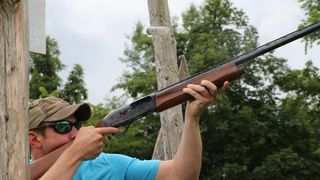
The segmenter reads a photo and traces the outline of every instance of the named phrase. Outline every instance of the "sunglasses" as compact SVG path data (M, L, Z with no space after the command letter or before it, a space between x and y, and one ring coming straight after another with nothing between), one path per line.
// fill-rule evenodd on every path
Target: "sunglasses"
M81 124L82 123L78 122L73 123L68 120L61 120L54 122L50 122L50 124L46 124L42 126L35 128L29 130L33 130L40 129L48 127L53 128L55 132L62 134L68 133L72 131L73 126L78 130L80 129L81 125Z

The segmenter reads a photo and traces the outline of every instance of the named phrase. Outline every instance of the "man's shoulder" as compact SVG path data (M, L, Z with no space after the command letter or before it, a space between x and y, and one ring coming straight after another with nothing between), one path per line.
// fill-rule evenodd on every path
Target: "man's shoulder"
M102 153L94 159L90 160L83 161L81 164L81 166L88 166L88 165L92 167L98 166L99 167L100 165L105 166L105 165L112 166L122 166L126 164L127 165L131 163L135 158L130 157L125 155L119 154Z
M136 158L120 154L104 153L102 153L94 159L85 161L82 162L88 162L93 163L102 161L103 162L109 162L110 164L110 161L131 161Z
M92 177L96 177L93 179L123 179L126 173L125 173L128 166L132 160L133 158L128 157L128 156L117 154L102 153L94 159L90 160L82 161L73 179L92 179Z
M125 178L134 179L154 179L157 172L160 161L158 160L146 160L142 161L136 158L120 154L101 153L98 157L92 160L84 161L81 164L74 178L75 179L90 179L90 177L97 177L94 179L100 179L101 176L105 179L127 179Z

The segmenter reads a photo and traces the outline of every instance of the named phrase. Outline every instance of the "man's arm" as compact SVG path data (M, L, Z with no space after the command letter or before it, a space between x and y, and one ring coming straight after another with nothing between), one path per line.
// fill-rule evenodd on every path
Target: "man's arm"
M165 161L161 161L156 178L157 180L168 179L198 179L200 174L202 157L202 143L201 139L199 123L201 114L207 107L211 103L215 100L217 94L217 90L216 86L209 81L204 80L201 83L202 86L198 85L188 85L188 87L184 89L184 93L188 93L195 98L193 101L188 102L186 112L185 121L183 129L181 141L176 154L173 160ZM222 89L226 89L228 85L228 82L225 82Z
M58 179L65 180L63 179L70 180L78 168L82 160L94 159L96 157L101 153L105 144L107 140L104 135L114 133L120 133L118 128L105 127L101 128L94 128L92 125L87 127L82 127L79 131L75 139L71 145L65 150L57 160L50 168L40 179L47 180L51 180Z

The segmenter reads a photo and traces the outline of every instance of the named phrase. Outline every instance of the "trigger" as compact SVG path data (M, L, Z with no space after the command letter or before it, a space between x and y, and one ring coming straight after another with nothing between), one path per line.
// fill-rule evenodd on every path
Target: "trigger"
M120 132L112 135L115 135L113 136L119 137L125 134L126 132L129 128L131 124L132 123L127 124L124 126L117 127L120 129Z

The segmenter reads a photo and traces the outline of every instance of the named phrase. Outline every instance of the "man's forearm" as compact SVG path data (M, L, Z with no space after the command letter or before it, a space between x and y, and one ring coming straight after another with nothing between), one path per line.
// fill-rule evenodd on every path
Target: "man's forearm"
M166 161L161 161L159 169L155 180L178 179L176 180L185 179L198 179L200 172L201 168L202 152L202 145L199 126L199 118L190 117L186 116L185 124L184 124L182 136L181 141L174 159Z
M200 132L200 127L199 122L201 113L207 109L208 105L214 101L216 97L217 93L217 88L214 84L207 80L203 80L200 85L194 85L190 84L185 88L183 90L184 92L189 94L194 97L194 100L188 102L182 136L178 150L174 159L173 160L161 162L156 179L158 180L167 179L198 179L200 174L202 157L202 144ZM229 82L224 82L222 89L227 88Z
M199 125L199 117L188 117L188 114L186 117L181 140L178 150L174 159L174 164L175 162L177 168L176 170L178 175L183 179L198 179L200 172L201 168L202 154L202 144Z

